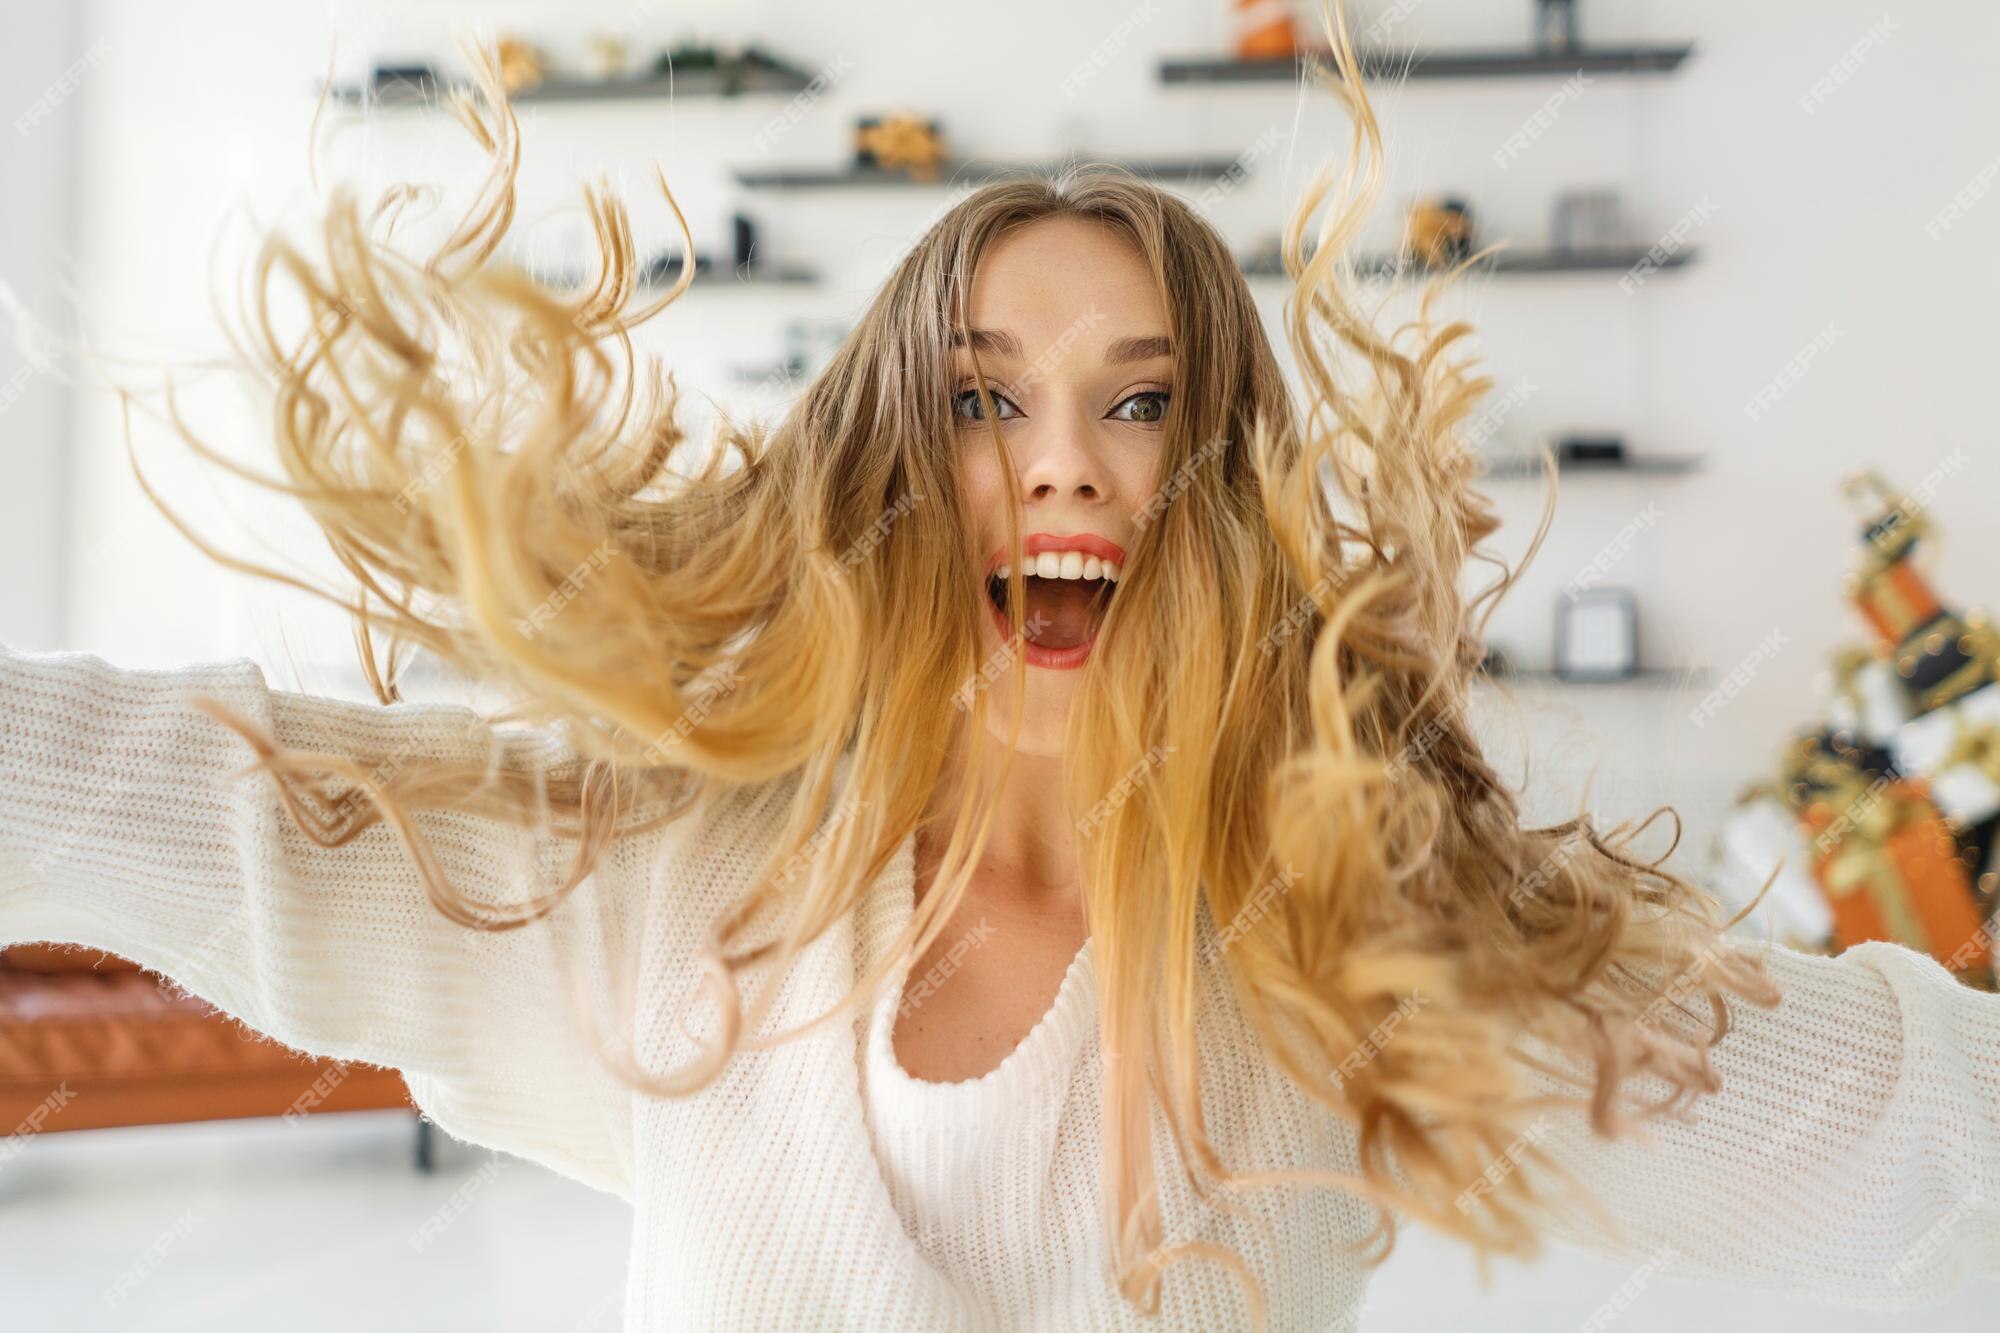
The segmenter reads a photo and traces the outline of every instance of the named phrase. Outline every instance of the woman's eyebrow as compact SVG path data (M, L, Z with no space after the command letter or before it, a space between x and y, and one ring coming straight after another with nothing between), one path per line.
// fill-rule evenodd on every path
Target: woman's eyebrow
M969 345L975 350L984 354L1020 360L1022 356L1019 340L1010 332L1003 330L975 329L964 330L953 328L948 345L954 349Z
M967 345L984 354L1021 360L1022 356L1019 340L1009 331L973 328L968 330L952 329L949 346L955 349ZM1164 335L1147 335L1122 338L1111 343L1107 349L1105 359L1108 364L1122 364L1173 356L1172 339Z
M1105 359L1108 364L1120 364L1173 356L1173 345L1171 339L1163 335L1124 337L1112 343L1107 350Z

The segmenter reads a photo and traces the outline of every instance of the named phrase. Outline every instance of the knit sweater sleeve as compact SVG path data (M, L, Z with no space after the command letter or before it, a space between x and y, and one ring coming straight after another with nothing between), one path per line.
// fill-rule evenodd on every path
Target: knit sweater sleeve
M158 972L256 1031L312 1055L401 1069L420 1105L455 1134L532 1159L629 1199L630 1101L594 1057L565 978L595 977L626 926L620 911L641 852L624 844L549 917L513 931L476 931L447 919L430 901L400 836L379 821L340 847L322 847L298 828L243 738L189 703L194 694L221 700L288 748L318 749L399 766L414 756L555 763L570 753L549 731L487 725L472 708L434 702L375 706L271 689L248 658L161 670L120 669L91 654L22 652L0 645L0 944L43 940L101 947ZM481 907L506 913L560 885L574 846L547 835L470 812L419 810L414 816L446 878Z
M1867 942L1830 959L1774 947L1765 954L1766 969L1783 994L1775 1009L1729 999L1732 1026L1711 1051L1722 1088L1696 1101L1691 1117L1651 1120L1646 1141L1595 1136L1581 1111L1546 1111L1534 1140L1582 1183L1609 1214L1610 1230L1579 1208L1564 1208L1554 1233L1581 1246L1640 1262L1643 1271L1720 1281L1866 1306L1906 1306L1939 1301L1974 1276L2000 1274L2000 998L1959 985L1936 961L1899 945ZM1656 1097L1665 1085L1641 1077L1628 1090Z

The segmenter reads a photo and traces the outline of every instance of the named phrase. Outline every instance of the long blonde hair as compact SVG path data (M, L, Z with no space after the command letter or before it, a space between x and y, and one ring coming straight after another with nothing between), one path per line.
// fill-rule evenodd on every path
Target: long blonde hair
M1315 71L1351 114L1351 148L1338 187L1322 169L1286 219L1287 329L1306 395L1295 405L1228 245L1187 203L1125 172L1099 165L984 185L944 214L901 260L829 363L778 423L727 421L696 451L677 423L678 383L628 337L687 289L694 241L662 175L687 256L673 288L641 300L627 212L605 186L585 189L603 263L589 292L559 292L494 259L511 222L521 137L491 50L471 48L478 92L450 103L491 161L485 188L449 238L419 264L392 244L405 186L366 211L344 186L329 196L316 260L273 231L258 256L249 361L277 384L272 421L283 491L306 505L356 586L319 592L353 612L363 667L387 703L406 645L505 689L523 712L565 727L580 761L562 772L474 771L416 759L370 775L373 757L287 751L218 704L211 711L249 738L303 825L329 845L389 819L409 844L439 910L475 929L517 929L561 902L616 839L751 785L788 784L787 826L739 904L714 924L706 962L721 1036L689 1069L651 1072L619 1050L612 1062L633 1085L668 1096L698 1090L744 1045L775 985L745 1007L741 981L752 967L777 973L850 910L919 823L950 754L1018 700L1024 669L952 706L979 663L982 587L958 507L947 355L982 254L1007 231L1044 218L1083 217L1125 236L1155 274L1176 354L1158 504L1131 552L1068 720L1066 792L1085 838L1078 869L1102 988L1105 1194L1118 1288L1142 1309L1156 1310L1162 1264L1194 1257L1224 1262L1261 1292L1241 1258L1196 1243L1164 1244L1147 1111L1164 1109L1188 1179L1202 1191L1312 1182L1370 1198L1382 1218L1369 1258L1387 1256L1397 1209L1491 1253L1533 1254L1549 1163L1534 1145L1475 1210L1450 1203L1520 1136L1519 1038L1530 1035L1589 1062L1592 1124L1616 1133L1624 1080L1647 1072L1689 1096L1717 1088L1707 1046L1727 1028L1726 990L1768 1005L1777 997L1752 957L1723 949L1714 901L1586 819L1529 829L1466 721L1488 613L1513 572L1468 598L1460 578L1496 525L1460 427L1489 387L1460 352L1469 327L1422 317L1388 333L1358 300L1348 249L1381 188L1381 139L1343 21L1326 16L1336 72ZM1195 1026L1203 976L1222 967L1271 1060L1357 1135L1358 1173L1274 1174L1225 1163L1204 1122ZM409 810L474 804L526 821L556 817L578 850L566 883L514 917L479 912L439 873ZM935 939L962 899L1008 754L973 776L943 838L942 864L894 953L858 981L856 1003ZM279 335L266 302L289 280L313 321L302 339ZM1703 997L1716 1021L1703 1033L1649 1021L1659 1003ZM328 772L346 779L329 822L290 788ZM1420 992L1422 1018L1356 1063L1369 1034ZM169 514L191 540L233 567L308 586L220 551ZM1203 913L1228 947L1198 949ZM1145 761L1129 800L1101 802ZM841 762L850 797L830 820Z

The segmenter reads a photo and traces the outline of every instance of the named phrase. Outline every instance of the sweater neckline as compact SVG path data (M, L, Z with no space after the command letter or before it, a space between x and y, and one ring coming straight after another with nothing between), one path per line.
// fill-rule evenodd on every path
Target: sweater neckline
M893 1034L910 971L907 963L892 972L874 999L866 1040L870 1100L884 1117L907 1129L959 1126L1025 1108L1042 1085L1071 1070L1097 1018L1097 980L1092 942L1087 938L1072 959L1050 1005L1020 1042L994 1069L974 1078L947 1082L921 1079L904 1070L894 1053ZM882 957L915 913L914 833L906 835L879 886L865 924L867 962Z

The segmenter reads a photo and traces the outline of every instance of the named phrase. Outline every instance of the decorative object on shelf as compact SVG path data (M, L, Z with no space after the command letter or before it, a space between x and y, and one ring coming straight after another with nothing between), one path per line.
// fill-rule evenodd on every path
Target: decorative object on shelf
M1406 221L1401 252L1408 262L1427 267L1446 267L1466 259L1473 251L1474 225L1469 206L1454 197L1415 202L1409 211Z
M753 220L739 212L731 215L733 250L737 272L748 274L754 271L758 263L756 252L756 233Z
M1555 456L1559 467L1624 467L1628 457L1623 439L1618 436L1590 436L1573 435L1560 438L1555 446Z
M730 61L717 46L682 41L655 58L654 68L657 73L684 73L718 69Z
M510 95L530 91L542 83L546 69L546 58L538 46L524 39L516 37L501 37L497 45L502 85Z
M1865 535L1869 546L1847 586L1848 594L1893 657L1895 668L1910 692L1915 711L1920 713L1942 708L2000 677L2000 636L1976 610L1962 617L1942 605L1912 559L1929 527L1918 507L1894 497L1876 473L1863 471L1850 477L1843 487L1851 500L1872 507L1873 518Z
M1554 206L1551 233L1551 246L1558 252L1610 250L1625 243L1625 228L1619 192L1609 189L1580 189L1565 191L1557 196Z
M1559 602L1554 657L1554 673L1566 681L1622 680L1636 675L1638 668L1638 638L1636 598L1625 589L1586 589Z
M1300 47L1291 5L1284 0L1233 0L1232 27L1234 34L1233 50L1237 57L1245 59L1271 59L1292 57L1299 53Z
M1786 776L1798 805L1802 831L1813 838L1815 874L1824 889L1832 911L1836 948L1871 939L1890 939L1925 953L1939 953L1941 944L1969 939L1980 928L1966 876L1949 829L1919 784L1879 774L1880 757L1828 733L1800 738L1789 750Z
M726 63L740 66L747 70L777 70L791 68L788 64L755 43L747 43L728 57Z
M807 87L808 78L754 44L747 44L739 48L715 46L688 42L679 44L662 53L651 65L654 76L678 80L681 76L694 75L697 81L713 80L715 92L723 96L735 96L755 86L770 86L773 75L796 80L798 89Z
M1819 948L1832 952L1869 939L1889 939L1929 954L1965 983L1984 989L2000 988L1994 937L2000 930L2000 644L1982 615L1947 609L1916 564L1931 529L1918 503L1892 492L1877 474L1867 470L1846 478L1842 490L1862 511L1861 550L1845 590L1875 642L1842 649L1833 658L1827 721L1787 744L1776 795L1810 847L1809 867L1833 917ZM1739 846L1732 856L1758 874L1768 874L1786 849L1753 825L1765 817L1739 805L1724 825ZM1735 876L1735 884L1753 893L1759 880Z
M945 158L945 146L936 120L909 115L858 118L855 129L855 166L860 169L901 170L916 180L933 181L937 179L939 165Z
M628 39L615 32L602 32L591 35L588 42L589 70L593 76L607 80L626 77L630 66L631 48Z
M1536 0L1535 44L1538 49L1547 52L1563 52L1574 51L1580 47L1577 0Z

